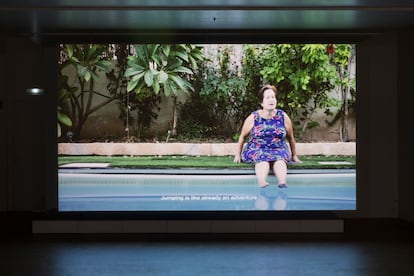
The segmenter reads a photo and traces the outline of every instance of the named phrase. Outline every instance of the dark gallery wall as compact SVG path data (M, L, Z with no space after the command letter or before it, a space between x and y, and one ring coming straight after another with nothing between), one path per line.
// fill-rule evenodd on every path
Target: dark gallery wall
M347 218L400 218L413 222L414 214L408 210L413 209L414 201L410 199L414 188L407 182L402 181L402 176L408 176L412 162L406 154L406 149L412 149L410 142L410 126L409 113L412 103L408 100L412 92L411 81L414 75L412 67L414 55L409 49L412 44L413 30L393 32L373 37L357 43L357 167L358 210L354 213L343 215ZM0 59L3 63L0 67L0 120L1 127L0 145L0 212L7 213L20 212L39 213L57 209L56 107L55 101L56 79L55 47L45 47L32 41L29 37L6 36L0 39ZM26 89L38 85L45 89L44 95L40 96L27 95Z
M0 153L0 211L4 211L7 210L7 179L6 175L8 170L7 161L8 157L7 144L8 130L6 126L7 119L6 118L6 89L5 85L6 81L6 67L3 62L3 66L0 66L0 83L4 85L0 85ZM6 45L7 39L4 38L0 38L0 61L3 61L6 59Z
M1 208L5 211L25 211L40 212L51 207L50 200L47 196L49 183L56 181L52 178L56 171L57 162L52 163L55 152L56 136L51 135L56 132L56 112L53 107L54 103L54 88L56 76L52 71L55 66L56 57L54 53L50 55L50 50L34 42L28 37L19 36L9 38L3 41L2 46L4 51L2 71L4 69L2 93L4 99L2 115L2 152L2 169L1 190L2 198ZM45 89L44 95L29 95L26 90L33 87L40 87Z
M411 49L414 42L414 28L402 30L374 37L358 43L357 64L358 108L357 121L358 157L357 161L358 169L358 186L359 216L366 218L398 218L404 221L414 222L414 202L412 198L414 191L412 171L413 167L413 151L412 110L414 65L414 54Z
M414 44L414 28L400 32L399 40L398 59L399 63L398 72L398 134L397 132L399 145L398 151L399 155L398 171L399 183L399 217L404 220L414 222L414 178L413 174L414 164L414 136L413 132L414 118L413 114L414 72L414 54L412 48Z
M397 54L398 50L398 33L390 33L368 39L357 44L357 145L357 203L360 211L359 215L363 217L379 217L392 218L398 216L398 149L397 130L398 64Z

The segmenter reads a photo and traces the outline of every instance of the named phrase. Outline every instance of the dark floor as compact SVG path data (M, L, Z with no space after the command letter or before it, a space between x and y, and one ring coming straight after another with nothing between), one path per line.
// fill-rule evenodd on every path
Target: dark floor
M291 236L271 238L248 238L229 236L220 238L180 237L104 236L87 235L67 236L40 235L19 237L14 235L10 240L4 237L0 255L0 275L131 275L264 275L393 275L414 275L414 239L396 238L388 236L371 238L345 238L340 236L298 237Z
M7 214L0 217L4 223L0 230L0 276L19 275L29 276L90 275L209 275L315 275L319 276L360 275L405 275L410 276L414 275L414 224L394 219L345 219L344 233L330 233L228 234L129 234L113 234L109 235L99 234L31 234L31 221L33 216L25 214Z

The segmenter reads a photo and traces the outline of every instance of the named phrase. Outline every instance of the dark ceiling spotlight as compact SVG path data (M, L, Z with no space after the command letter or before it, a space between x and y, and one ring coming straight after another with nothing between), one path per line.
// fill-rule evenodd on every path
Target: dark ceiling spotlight
M30 38L32 42L36 44L40 44L41 42L41 38L39 34L37 33L33 33L31 37Z

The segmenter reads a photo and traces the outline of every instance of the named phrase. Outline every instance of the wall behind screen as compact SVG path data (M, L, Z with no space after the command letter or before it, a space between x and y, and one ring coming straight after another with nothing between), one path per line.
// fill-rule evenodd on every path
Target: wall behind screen
M3 143L2 144L2 167L7 168L7 172L1 174L2 210L7 211L42 211L52 207L46 195L47 188L57 181L50 176L56 174L56 161L55 152L51 153L56 146L56 122L56 113L54 99L55 89L49 85L54 86L56 73L48 62L50 60L55 63L56 54L50 55L50 50L43 47L39 44L33 43L29 37L18 36L5 38L4 43L5 54L2 65L5 73L2 88L6 95L3 106L2 118L6 118L1 133ZM25 90L35 86L45 88L45 95L39 96L28 95Z
M398 42L396 33L390 33L363 41L357 45L357 88L358 94L357 105L357 202L360 216L369 217L396 217L398 212L397 207L398 196L397 153L397 115L398 77L397 62Z
M398 53L399 57L398 78L398 132L399 161L398 165L399 199L399 218L409 221L414 222L414 211L413 197L414 193L413 176L412 171L414 167L414 148L413 144L414 140L412 129L413 119L413 104L412 97L413 93L414 59L414 55L412 52L412 46L414 43L414 27L400 33L399 38L399 45Z
M397 102L398 72L397 68L398 36L395 32L372 38L357 44L357 139L357 198L358 210L350 216L363 218L380 217L398 217L398 162L396 133L397 129ZM4 105L16 108L12 111L8 109L6 131L1 133L7 135L7 146L3 147L7 152L7 160L8 170L7 177L1 176L0 192L6 191L7 206L0 204L1 211L45 211L57 208L56 118L54 91L56 75L50 59L55 49L45 48L41 51L35 51L31 54L40 55L48 75L41 80L47 89L46 94L39 99L31 98L21 93L31 80L23 75L17 79L18 70L7 71L5 79L9 82L8 96ZM13 56L16 63L27 64L27 55L19 55L24 45L25 49L37 49L38 45L31 42L29 38L24 41L9 37L6 41L9 45L6 50L6 57ZM29 73L37 69L38 64L31 63ZM380 133L385 124L388 128L387 133ZM12 85L10 82L22 79L18 85ZM411 201L404 204L413 207ZM406 55L414 55L411 51ZM19 109L24 106L25 110Z

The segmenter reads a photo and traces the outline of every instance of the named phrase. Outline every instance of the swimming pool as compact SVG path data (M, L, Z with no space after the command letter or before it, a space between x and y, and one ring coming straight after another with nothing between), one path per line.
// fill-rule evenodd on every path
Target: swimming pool
M59 211L188 211L255 210L356 210L356 194L355 171L338 170L331 172L302 171L288 174L288 188L282 189L277 187L276 178L271 174L268 179L271 185L265 188L258 188L255 174L247 173L210 173L206 174L195 171L180 174L172 173L111 171L73 170L59 170L58 196Z

